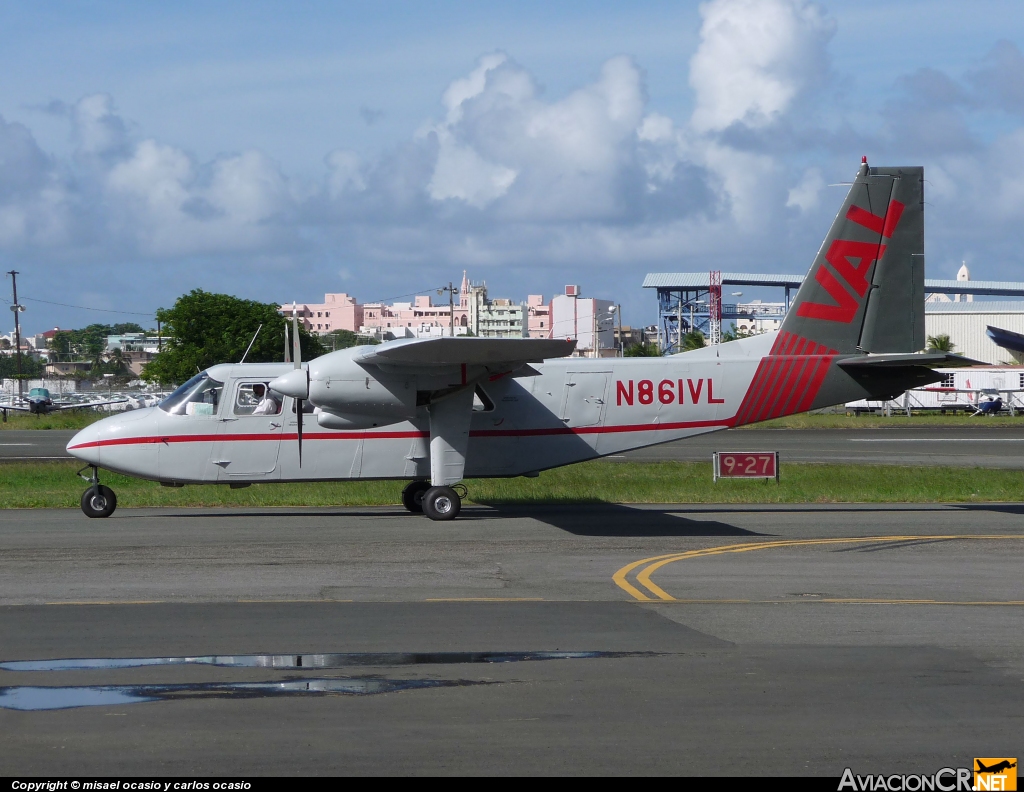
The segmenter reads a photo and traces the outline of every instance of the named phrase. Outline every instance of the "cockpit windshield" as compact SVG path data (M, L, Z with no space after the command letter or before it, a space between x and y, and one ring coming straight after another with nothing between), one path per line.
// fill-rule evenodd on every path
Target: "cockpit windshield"
M204 415L211 416L216 414L224 383L212 379L207 372L203 372L193 377L178 388L159 404L159 408L170 414L177 415Z

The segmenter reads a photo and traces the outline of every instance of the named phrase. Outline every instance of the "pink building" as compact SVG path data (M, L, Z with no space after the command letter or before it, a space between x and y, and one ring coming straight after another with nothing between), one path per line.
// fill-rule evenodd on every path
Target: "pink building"
M457 336L469 333L482 337L523 337L540 338L561 337L566 328L560 328L560 335L552 335L553 303L545 303L542 295L529 295L525 304L506 299L488 299L486 283L471 283L465 271L455 296L454 311L450 308L446 294L440 295L436 304L431 295L415 296L411 302L358 304L355 298L344 293L327 293L322 304L296 304L299 317L309 331L321 334L342 330L384 337L390 334L396 337L415 337L448 334L453 314ZM281 305L281 311L287 316L291 315L292 305Z
M526 307L527 311L528 333L529 338L551 338L551 304L544 304L542 295L529 295Z
M363 323L364 306L357 304L355 298L343 293L327 293L322 304L297 304L298 317L309 331L323 334L336 330L348 330L356 332ZM281 312L287 317L291 316L292 304L281 305Z

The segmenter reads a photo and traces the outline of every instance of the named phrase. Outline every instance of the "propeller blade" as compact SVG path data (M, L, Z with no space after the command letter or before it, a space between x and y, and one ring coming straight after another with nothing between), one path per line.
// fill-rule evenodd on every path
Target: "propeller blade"
M303 426L303 400L296 400L297 424L297 442L299 467L301 468L302 464L302 448Z
M299 330L298 326L297 311L295 303L293 301L292 324L293 362L296 369L301 368L301 351Z

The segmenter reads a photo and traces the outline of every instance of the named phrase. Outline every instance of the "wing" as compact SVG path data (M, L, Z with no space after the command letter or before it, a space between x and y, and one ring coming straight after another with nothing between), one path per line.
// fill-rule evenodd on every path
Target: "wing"
M423 367L427 366L482 365L489 367L518 367L552 358L566 357L574 351L577 341L570 339L495 339L468 337L440 338L400 340L374 347L365 347L365 352L355 359L360 363Z
M0 404L0 410L26 412L30 412L30 408L26 406L17 406L2 404Z
M983 362L975 360L951 353L941 352L917 353L867 354L839 360L837 364L845 369L856 368L902 368L910 366L930 368L939 368L981 366L989 365Z
M73 404L54 404L51 409L56 411L57 410L76 409L91 408L113 404L118 404L125 403L129 400L125 398L99 402L88 402Z

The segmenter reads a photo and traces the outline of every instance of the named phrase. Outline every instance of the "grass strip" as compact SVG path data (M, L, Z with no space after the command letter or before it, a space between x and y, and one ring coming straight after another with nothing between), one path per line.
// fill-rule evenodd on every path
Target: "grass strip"
M710 463L678 462L613 462L599 460L544 472L537 478L466 480L470 501L483 504L664 503L833 503L852 502L905 503L1017 501L1024 490L1024 470L852 465L783 464L781 483L757 481L722 481L713 484ZM121 507L196 506L202 507L337 506L398 505L404 481L387 481L263 484L232 490L225 486L191 486L175 489L103 471L101 481L114 489ZM0 508L77 508L86 484L74 475L81 463L39 462L0 466Z

